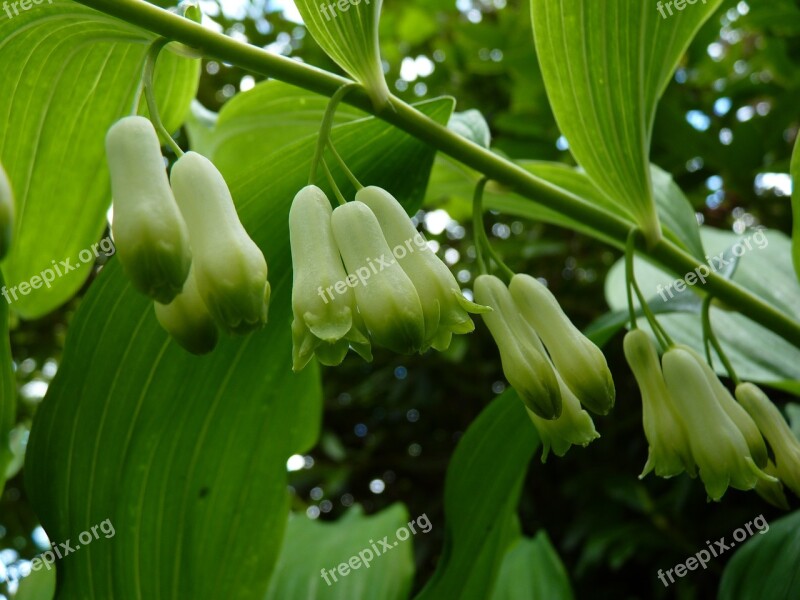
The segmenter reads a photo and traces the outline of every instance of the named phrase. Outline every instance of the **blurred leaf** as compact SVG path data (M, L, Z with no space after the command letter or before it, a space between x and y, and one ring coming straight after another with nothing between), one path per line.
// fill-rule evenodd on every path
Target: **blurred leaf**
M791 162L792 194L792 219L793 223L792 236L792 255L794 267L798 280L800 280L800 135L798 135L795 144Z
M538 57L553 112L575 158L602 192L627 210L646 231L655 225L649 163L650 136L656 105L678 63L698 29L723 1L714 0L678 11L667 19L663 19L655 5L634 0L604 3L593 0L531 0L534 35Z
M16 422L16 381L10 344L9 329L9 306L4 297L0 299L0 494L4 488L6 480L11 474L11 468L14 457L10 442L10 433ZM0 271L0 288L4 288L5 284L2 271Z
M537 434L521 402L512 389L492 401L472 424L460 440L448 468L445 486L446 533L443 553L433 576L416 599L469 598L481 599L489 597L513 534L517 504L527 467L539 443Z
M491 133L488 124L479 110L471 109L466 111L454 113L448 123L448 128L452 131L471 141L476 144L488 149L491 142Z
M52 567L49 569L40 569L33 571L21 580L16 593L13 597L13 600L51 600L54 598L56 586L56 569Z
M413 536L406 526L409 522L408 512L402 504L396 504L370 517L364 516L360 506L355 506L336 522L331 523L311 520L303 514L290 515L283 547L265 600L306 600L312 598L316 600L369 600L376 598L383 600L402 600L408 597L414 573L413 548ZM359 566L342 574L337 569L338 565L349 563L354 557L358 558L351 563ZM405 527L410 538L402 541L395 533ZM332 570L334 574L326 573L327 579L322 576L322 570ZM380 541L388 543L391 548L386 548Z
M701 230L703 241L715 269L719 267L719 261L714 258L741 241L744 250L732 279L781 311L800 321L800 305L796 300L800 295L800 285L795 278L790 259L790 242L784 234L776 230L759 230L764 237L754 238L760 233L751 231L743 236L703 226ZM796 392L800 391L800 350L778 336L737 313L726 311L711 305L711 324L738 374L742 379L763 383ZM687 301L679 298L673 285L677 279L643 260L637 260L635 266L636 278L645 296L657 295L668 304L676 301L683 304ZM688 344L704 355L700 314L666 314L659 320L676 342ZM627 311L624 277L624 261L620 260L610 269L606 284L606 300L613 311ZM718 359L715 365L718 374L726 375ZM750 239L751 250L747 250L743 242ZM647 328L646 322L640 319L640 326Z
M117 531L114 537L97 541L60 561L60 591L64 597L208 597L263 598L280 547L287 514L286 459L309 449L317 439L320 416L320 389L316 367L295 375L291 372L290 292L292 278L287 225L290 200L306 183L316 140L312 134L277 148L248 147L257 160L235 168L223 152L239 152L241 146L230 140L213 157L221 162L242 222L269 261L273 293L268 327L247 337L223 338L214 353L203 357L190 356L168 338L155 320L151 301L133 291L115 260L105 267L80 306L69 330L63 362L35 419L27 456L26 487L50 540L74 539L92 526L109 518ZM340 152L357 168L362 179L394 190L408 204L419 203L434 153L429 147L375 118L338 125L333 130ZM418 108L442 124L449 118L451 100L424 102ZM217 134L227 136L223 124ZM410 178L408 164L416 165ZM375 162L374 154L388 158Z
M316 0L295 0L295 4L308 30L314 39L327 54L332 59L356 80L365 86L377 108L383 107L388 100L390 93L384 78L379 48L378 30L382 5L382 0L374 0L340 1L328 3L321 3Z
M573 596L567 572L560 558L545 532L541 531L533 538L522 538L508 552L504 558L495 588L489 600L571 600Z
M800 598L800 519L800 510L795 512L769 524L769 528L761 531L753 527L755 534L742 547L738 549L725 568L720 585L718 600L762 599L785 599Z
M0 21L0 63L5 91L0 98L0 160L5 166L16 195L17 215L14 246L2 266L9 287L17 286L65 259L78 268L57 278L46 288L36 289L12 302L14 310L29 319L45 315L66 301L82 286L91 271L91 265L78 260L78 253L98 241L106 225L106 213L110 204L109 175L105 164L104 137L111 124L132 110L148 45L156 36L69 1L57 0ZM166 51L161 55L156 73L156 94L166 126L174 131L181 124L198 85L199 61L180 58Z

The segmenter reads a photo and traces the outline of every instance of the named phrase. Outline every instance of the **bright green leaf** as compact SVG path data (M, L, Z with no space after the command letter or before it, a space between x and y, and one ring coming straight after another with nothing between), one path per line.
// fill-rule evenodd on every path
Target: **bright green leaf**
M445 483L445 503L446 531L444 551L434 575L416 600L437 600L441 598L488 598L493 587L509 544L515 534L516 511L522 484L529 463L539 443L536 431L517 395L511 389L492 401L472 424L461 439L450 462Z
M407 526L410 520L406 508L400 504L396 504L370 517L364 516L360 506L354 507L334 523L313 521L303 514L294 514L289 519L284 544L265 600L371 600L376 597L382 600L403 600L408 598L414 573L413 548L413 536ZM336 568L341 564L348 564L354 558L358 566L343 576ZM421 524L426 528L432 525L425 514ZM401 540L407 533L396 534L402 528L408 529L409 538ZM416 516L414 525L417 535L424 535L424 531L417 527ZM384 540L391 548L386 547L376 540Z
M545 532L541 531L533 538L521 538L508 552L504 558L496 586L489 600L571 600L573 596L567 572L560 558Z
M132 110L149 41L155 36L72 2L60 0L32 7L11 19L0 19L0 70L3 74L3 92L0 96L0 160L5 166L16 195L17 209L14 246L2 265L9 287L25 283L62 260L79 267L55 279L50 287L31 290L13 302L13 309L29 319L44 315L71 297L83 284L90 273L90 264L79 261L79 253L98 241L106 225L106 213L111 201L104 149L105 132L114 121ZM156 73L156 94L167 128L176 129L183 119L196 90L199 62L181 58L163 51Z
M699 28L723 1L717 0L691 5L663 19L654 3L637 0L620 0L616 2L598 2L594 0L531 0L535 44L546 88L558 125L568 141L573 155L599 189L619 206L625 206L651 239L656 235L657 220L650 177L649 160L650 137L656 105L679 61Z

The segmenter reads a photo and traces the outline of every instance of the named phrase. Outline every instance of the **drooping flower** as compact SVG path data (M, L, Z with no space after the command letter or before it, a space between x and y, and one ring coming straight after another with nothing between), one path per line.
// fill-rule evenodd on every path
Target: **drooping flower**
M540 336L556 368L568 386L575 394L583 405L599 415L607 414L613 407L615 399L615 389L613 380L602 351L576 328L563 311L553 294L538 280L526 274L516 274L511 281L509 289L521 316Z
M333 210L331 221L334 238L348 272L348 278L354 282L353 287L359 312L374 343L400 354L411 354L419 351L424 347L425 335L423 310L416 290L412 282L394 258L375 215L363 202L352 201Z
M525 405L535 414L543 419L554 420L562 414L562 396L556 373L545 353L537 334L521 317L509 290L499 278L491 275L481 275L475 279L474 289L476 302L493 310L482 315L484 321L499 349L503 371L507 380L515 389Z
M322 364L333 366L340 364L351 346L366 360L372 360L371 346L361 319L356 310L356 299L352 284L357 282L356 278L349 279L335 242L331 225L332 208L324 192L316 186L310 185L300 190L295 197L290 210L289 223L293 270L292 304L294 319L292 326L293 336L293 370L300 371L315 355Z
M729 486L742 490L753 489L760 478L770 481L777 481L756 466L743 434L720 404L701 365L693 353L679 346L668 349L662 359L664 376L668 391L686 427L692 454L708 496L715 501L720 499Z
M685 426L668 392L655 345L647 333L640 329L635 329L627 333L624 339L624 354L638 384L642 399L644 432L649 445L648 457L640 478L655 470L656 476L668 478L686 471L692 476L697 475Z
M213 350L218 340L218 328L199 294L193 268L190 271L182 291L167 305L156 302L154 304L156 317L160 325L186 350L195 354L205 354Z
M538 432L542 443L542 451L541 462L545 462L551 448L556 456L563 457L572 445L586 446L594 440L600 437L595 428L591 416L582 408L578 399L556 371L555 375L558 381L562 402L561 416L554 420L543 419L526 407L527 412Z
M742 383L737 386L735 393L736 397L754 420L760 430L766 438L774 454L776 476L800 498L800 442L789 427L786 421L779 410L770 400L762 390L752 383Z
M231 333L245 333L261 327L266 323L270 296L270 285L267 279L267 264L262 252L249 236L239 220L229 189L223 177L210 160L195 152L186 152L173 166L171 176L173 192L187 224L192 248L198 290L209 311L219 325Z
M122 119L112 126L106 135L106 150L111 179L114 212L112 228L117 254L123 269L137 290L164 304L171 302L181 291L188 275L192 258L186 225L170 188L157 134L151 122L144 117L133 116Z
M387 191L375 186L369 186L356 192L356 200L362 202L372 210L395 257L416 288L423 310L425 325L425 342L423 350L429 346L441 351L448 349L453 334L469 333L474 330L474 324L468 313L486 312L486 308L471 302L464 297L456 280L450 270L428 246L426 240L416 229L400 203Z

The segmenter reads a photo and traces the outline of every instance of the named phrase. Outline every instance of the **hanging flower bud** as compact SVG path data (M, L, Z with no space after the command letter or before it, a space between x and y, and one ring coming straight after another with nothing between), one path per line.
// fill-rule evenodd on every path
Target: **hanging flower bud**
M187 152L172 166L171 181L176 200L186 221L194 255L196 280L199 293L211 314L219 325L231 333L247 333L266 324L270 294L270 286L267 280L267 264L261 251L248 235L238 218L229 189L222 175L208 159L194 152Z
M295 197L290 210L289 223L293 269L292 307L294 316L293 330L293 370L300 371L315 354L322 364L333 366L341 363L351 345L366 361L372 359L370 342L356 310L356 300L353 285L359 282L356 277L347 275L334 239L331 224L332 208L326 195L317 186L306 186Z
M193 268L191 268L182 292L168 305L154 303L156 316L159 323L176 341L180 345L189 352L200 355L205 354L213 350L218 340L218 329L199 294Z
M563 457L573 444L585 447L595 439L600 437L595 428L591 417L581 406L578 399L565 383L557 371L555 374L558 381L562 402L562 411L560 416L554 420L543 419L526 407L527 412L538 432L542 443L542 451L541 462L545 463L551 447L556 456Z
M774 455L777 477L800 498L800 442L789 427L780 411L770 400L762 390L752 383L742 383L737 386L735 393L736 397L752 418L769 443Z
M784 487L780 480L770 481L759 479L755 489L756 493L763 499L770 504L783 510L789 510L790 507L784 491ZM773 477L778 478L779 476L775 465L770 459L763 471Z
M0 261L4 258L10 247L13 233L14 223L14 198L10 182L3 168L2 164L0 164Z
M474 289L476 302L489 307L493 310L482 316L499 349L503 371L507 380L515 389L525 405L540 418L550 420L557 419L562 413L562 398L559 383L555 372L535 331L520 317L518 310L508 289L499 278L491 275L481 275L475 279Z
M649 447L647 461L641 474L640 479L655 469L656 476L668 478L686 471L693 477L697 475L685 426L669 395L660 365L656 348L649 335L639 328L627 333L624 339L624 354L637 382L641 393L643 412L643 427Z
M106 139L106 151L110 173L114 209L112 231L119 259L124 270L136 289L159 302L167 304L181 291L188 275L192 259L186 226L171 191L157 134L151 122L144 117L132 116L121 119L109 129Z
M727 414L740 430L746 441L752 457L756 465L762 469L767 466L768 456L766 445L757 425L744 408L736 401L704 358L691 348L687 346L680 346L691 353L702 369L718 401Z
M423 310L425 325L425 348L431 346L440 351L448 349L453 334L471 333L474 329L474 324L468 313L486 312L486 308L471 302L464 297L456 280L451 271L428 246L426 240L416 229L400 203L389 192L371 185L356 192L356 200L364 203L372 210L395 257L416 288Z
M394 258L373 212L362 202L354 201L338 207L333 212L331 221L334 238L353 284L358 309L374 343L400 354L409 354L420 351L424 344L424 318L421 304L413 284Z
M701 365L692 353L681 347L673 347L664 354L662 361L664 376L669 393L683 419L687 431L692 453L708 496L715 501L720 499L729 486L742 490L754 489L760 477L768 481L778 481L759 469L754 463L744 436L719 403Z
M527 274L517 274L512 278L509 289L517 307L524 320L539 334L556 368L583 405L597 414L606 415L613 407L615 399L615 389L613 380L602 351L576 328L565 314L553 294L539 281Z

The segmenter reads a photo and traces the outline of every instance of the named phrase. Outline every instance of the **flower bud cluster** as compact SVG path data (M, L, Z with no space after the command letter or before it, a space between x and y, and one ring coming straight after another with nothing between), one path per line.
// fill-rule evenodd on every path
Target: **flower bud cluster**
M774 484L778 481L767 472L769 461L767 449L758 424L742 405L735 400L703 358L688 346L678 345L668 348L659 363L654 341L642 330L633 330L627 334L624 343L624 351L641 391L643 406L643 425L649 448L648 458L641 477L654 470L657 476L670 477L686 471L692 477L699 475L710 498L717 502L729 487L742 490L754 489L759 485Z
M498 347L505 376L521 398L543 441L543 461L551 448L560 457L574 444L586 445L599 436L589 415L580 405L600 414L607 414L613 406L615 398L614 384L602 352L575 327L561 309L551 292L541 283L530 275L516 274L508 287L494 275L480 275L475 282L475 300L492 308L483 318Z
M210 160L194 152L188 152L177 160L168 179L157 133L148 118L133 116L120 119L107 133L106 146L114 204L113 233L120 262L135 288L153 299L158 322L184 349L200 354L213 350L218 338L218 327L230 333L246 333L262 326L266 323L270 292L265 258L240 222L225 180Z
M293 201L290 213L290 233L294 274L292 301L293 314L294 370L302 370L314 355L324 365L339 365L350 347L366 360L371 360L372 343L404 355L431 349L444 350L448 348L453 334L467 333L475 329L469 313L481 312L484 308L465 299L452 273L430 249L397 200L383 189L372 186L358 190L355 200L333 209L325 194L318 187L311 185L300 190ZM401 253L391 250L399 247L406 249Z

